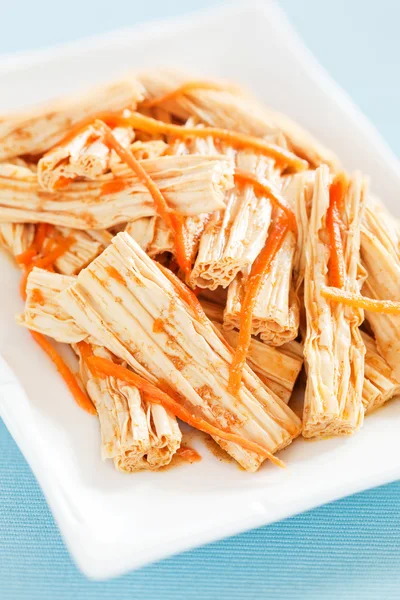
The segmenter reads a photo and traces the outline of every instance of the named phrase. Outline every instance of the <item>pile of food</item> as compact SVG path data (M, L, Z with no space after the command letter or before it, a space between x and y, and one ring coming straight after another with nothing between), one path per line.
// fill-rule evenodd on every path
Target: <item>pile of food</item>
M128 472L164 467L176 454L191 459L190 449L183 447L180 420L209 435L247 471L256 471L266 459L283 466L276 454L301 435L308 438L354 434L363 424L364 416L400 391L400 227L378 199L369 193L367 180L359 173L346 174L335 155L288 118L264 107L245 90L225 83L195 80L177 72L157 71L137 75L29 113L6 116L0 119L0 243L12 254L21 270L21 293L26 307L17 318L54 362L79 405L99 418L102 457L112 459L117 469ZM291 396L304 359L306 382L302 419L291 409ZM58 342L71 347L79 362L79 375L75 375L62 356Z

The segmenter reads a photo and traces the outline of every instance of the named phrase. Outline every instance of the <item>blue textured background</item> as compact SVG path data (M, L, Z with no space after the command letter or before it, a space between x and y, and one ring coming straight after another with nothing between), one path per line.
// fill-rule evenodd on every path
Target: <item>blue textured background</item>
M76 569L68 555L42 495L25 461L0 420L0 600L7 600L129 600L136 598L143 600L196 600L341 599L400 599L400 482L343 500L274 525L256 530L167 560L107 583L88 582ZM332 2L317 0L280 0L290 19L321 62L348 92L380 130L395 151L400 152L400 91L399 76L400 38L398 31L400 4L397 0L336 0ZM171 16L217 3L209 0L164 0L141 2L130 0L97 1L68 0L62 4L44 0L9 2L2 10L0 21L0 52L12 52L49 45L164 16Z

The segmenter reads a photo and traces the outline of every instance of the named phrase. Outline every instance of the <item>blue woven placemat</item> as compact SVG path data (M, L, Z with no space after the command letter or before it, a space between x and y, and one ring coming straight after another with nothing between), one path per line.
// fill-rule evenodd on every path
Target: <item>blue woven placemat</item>
M40 490L27 464L0 420L0 600L134 600L178 600L283 600L398 599L400 587L400 482L354 496L271 526L263 528L171 558L109 582L91 582L78 572L67 552Z

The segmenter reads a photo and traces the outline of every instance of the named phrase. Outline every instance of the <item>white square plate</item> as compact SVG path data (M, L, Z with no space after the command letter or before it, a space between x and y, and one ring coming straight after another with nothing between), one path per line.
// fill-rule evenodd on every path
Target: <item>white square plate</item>
M240 471L232 464L220 463L202 447L203 462L160 473L144 473L128 476L116 472L111 464L100 461L98 427L96 420L82 412L73 402L60 377L26 332L14 324L14 315L21 307L18 291L19 272L1 254L0 343L0 413L36 475L74 559L87 576L100 579L110 577L171 554L257 526L267 524L346 495L399 478L400 474L400 403L393 402L366 420L363 430L351 439L332 439L315 444L299 440L283 453L289 467L287 471L266 464L256 475ZM198 15L115 33L28 56L6 57L0 60L0 111L9 110L69 92L134 69L163 63L239 81L255 91L265 102L295 118L336 151L348 168L360 168L371 175L375 192L379 193L396 213L400 187L400 174L396 160L373 128L314 60L273 3L243 4L239 7L222 8Z

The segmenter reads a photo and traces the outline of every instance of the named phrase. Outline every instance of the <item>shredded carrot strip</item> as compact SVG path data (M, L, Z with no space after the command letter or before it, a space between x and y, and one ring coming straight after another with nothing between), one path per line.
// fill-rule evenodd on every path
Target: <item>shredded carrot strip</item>
M269 198L275 206L284 211L291 229L295 233L297 233L297 225L295 213L290 206L276 188L266 179L260 180L253 174L240 170L236 170L235 175L235 181L242 183L247 183L252 185L255 190Z
M175 238L174 240L175 244L176 260L179 266L184 271L185 275L189 275L192 267L192 250L188 235L187 229L185 223L185 216L175 213L171 213L170 217L172 222Z
M342 289L345 287L346 272L341 231L343 226L340 214L340 209L343 205L344 197L346 193L347 183L343 175L336 176L330 187L330 200L326 218L326 225L329 236L330 255L328 265L328 273L330 285Z
M84 341L77 342L77 346L81 355L82 360L86 365L89 370L92 374L94 376L98 376L97 369L96 371L94 367L89 367L88 359L94 355L92 348L90 344Z
M104 123L102 124L105 134L105 140L108 145L111 146L120 157L122 161L126 163L136 174L149 191L155 203L158 212L168 226L172 228L172 224L170 216L170 211L164 197L155 183L143 168L140 163L129 150L126 150L116 139L109 127Z
M82 356L82 359L87 363L87 359L93 356L94 356L94 354L90 345L90 344L82 340L76 344Z
M183 421L199 430L226 441L232 442L237 444L244 448L268 459L280 466L284 466L284 463L271 454L267 449L257 443L247 440L240 435L231 433L212 425L200 418L193 415L174 398L140 376L127 369L108 360L97 356L93 356L88 359L88 364L96 369L98 373L102 373L106 376L112 376L136 387L147 397L148 401L154 403L162 405L167 410Z
M93 124L95 120L95 115L91 115L79 121L75 125L71 126L65 136L52 148L47 152L51 152L55 148L66 145L78 135L87 127Z
M176 291L186 305L194 312L196 317L204 324L208 325L209 321L202 307L195 294L171 271L159 263L156 263L158 267L174 287Z
M233 147L246 148L252 148L267 156L272 158L281 165L289 167L297 171L302 171L308 169L308 163L291 152L274 144L268 142L260 138L222 128L210 127L202 127L202 128L182 126L163 122L140 114L132 111L128 116L121 117L120 124L130 125L147 133L170 135L177 138L198 137L204 138L211 137L227 143ZM111 114L111 118L115 121L116 117Z
M35 266L40 268L49 269L53 267L53 263L64 254L75 241L74 237L60 238L58 242L53 239L49 239L46 247L44 256L35 260L32 258L31 262L25 266L23 274L20 283L20 292L24 302L27 298L26 291L27 280L30 273ZM47 252L48 249L54 245L54 250Z
M246 359L251 340L252 322L252 317L258 294L266 275L290 228L285 218L278 218L274 223L263 248L254 262L247 282L245 295L242 303L240 317L240 327L237 347L231 363L229 376L228 391L234 395L238 393L240 388L243 369L246 363Z
M329 192L330 194L330 201L336 204L339 211L343 209L345 196L347 191L348 186L348 182L344 173L340 173L335 176L331 184Z
M143 168L140 163L129 150L124 149L116 139L107 125L103 124L105 135L105 140L116 152L120 157L138 176L142 183L146 186L154 201L158 212L164 221L166 225L174 231L175 235L176 258L179 265L186 274L190 273L191 265L191 249L189 244L183 216L176 213L170 210L163 195L155 183Z
M42 268L46 268L53 265L53 263L65 253L76 240L72 237L68 237L66 238L62 238L56 242L55 248L50 252L41 258L40 257L33 265Z
M31 330L30 333L34 339L40 346L53 362L64 380L79 406L91 414L95 415L97 412L93 404L87 395L82 390L73 374L65 362L45 336L40 333Z
M178 96L183 95L194 90L229 91L233 92L238 90L232 86L223 85L216 82L198 81L189 81L176 88L160 96L146 100L141 105L142 107L151 108L159 104L172 99Z
M37 254L37 252L35 248L31 247L32 248L29 248L25 251L15 256L15 259L18 265L29 265L32 261L32 260Z
M225 142L234 147L241 148L251 148L273 159L282 166L289 167L295 171L302 171L308 169L308 163L291 152L277 145L268 142L261 138L223 128L207 127L202 128L182 126L164 122L148 117L136 112L131 112L127 114L109 111L96 113L82 120L71 128L66 137L56 145L64 145L97 119L101 120L110 127L123 126L129 126L151 134L171 135L177 138L196 137L206 138L211 137Z
M46 223L39 223L36 229L34 239L31 245L25 252L21 253L15 257L16 262L21 265L29 265L35 257L42 250L43 244L47 235L48 235L49 227Z
M202 128L182 126L164 122L148 117L136 112L131 112L127 114L111 112L98 112L91 117L84 119L73 127L68 134L58 145L64 145L97 119L111 127L122 126L135 128L150 134L170 135L177 138L198 137L204 138L211 137L225 142L234 147L241 148L251 148L274 159L280 166L289 167L295 171L302 171L308 169L308 163L291 152L277 145L268 142L261 138L223 128L207 127Z
M364 309L371 312L398 315L400 314L400 302L396 302L388 300L378 300L370 298L333 287L324 286L321 291L321 295L325 298L334 302L339 303L356 308Z

